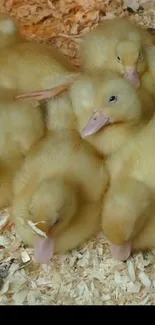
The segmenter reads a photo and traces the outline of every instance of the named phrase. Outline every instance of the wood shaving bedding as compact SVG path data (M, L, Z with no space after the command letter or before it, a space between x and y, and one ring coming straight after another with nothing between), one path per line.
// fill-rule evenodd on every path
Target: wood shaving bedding
M94 238L83 245L69 253L62 255L55 255L51 263L47 265L41 265L37 264L34 258L33 249L25 247L16 233L13 225L9 220L9 210L4 210L0 215L0 305L113 305L155 305L155 250L144 253L135 254L125 263L116 261L111 258L108 245L102 233L100 233ZM155 1L143 0L114 0L116 1L105 0L1 0L0 5L0 12L7 12L16 17L20 24L21 32L27 39L35 39L39 41L53 44L61 50L64 54L70 58L75 65L79 65L78 49L81 36L97 25L105 19L117 16L128 16L133 20L147 27L155 28Z
M32 248L26 248L20 240L15 232L13 224L11 230L6 228L0 236L0 296L0 305L91 305L144 305L155 305L155 282L154 278L155 266L155 250L145 253L134 254L126 263L113 260L110 255L109 249L106 240L101 232L94 238L72 252L61 255L54 255L53 259L49 265L40 265L36 263Z

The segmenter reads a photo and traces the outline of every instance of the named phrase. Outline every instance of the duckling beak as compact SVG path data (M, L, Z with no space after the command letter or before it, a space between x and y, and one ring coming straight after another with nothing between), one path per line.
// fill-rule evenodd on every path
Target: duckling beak
M48 237L46 238L41 238L37 239L37 240L34 247L34 254L36 259L38 263L45 264L49 263L51 258L52 258L54 249L54 245L55 241L54 238L50 238Z
M131 67L126 67L124 73L124 78L132 84L135 88L139 88L140 84L140 80L139 75L136 69L137 68Z
M132 243L128 242L122 245L120 245L110 244L110 249L112 256L115 260L126 261L129 257L131 253L131 244Z
M89 136L94 134L102 128L102 127L111 123L110 120L111 119L107 117L101 112L95 112L91 117L88 122L87 124L82 131L81 135L84 137Z

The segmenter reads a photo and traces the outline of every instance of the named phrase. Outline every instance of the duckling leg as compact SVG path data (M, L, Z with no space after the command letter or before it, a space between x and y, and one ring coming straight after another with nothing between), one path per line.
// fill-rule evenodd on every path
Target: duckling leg
M118 259L123 260L127 259L130 255L132 247L132 237L143 227L149 216L152 211L152 194L150 188L142 182L137 180L123 177L118 179L113 183L106 196L104 200L102 209L101 218L101 224L105 235L109 241L116 245L111 245L111 252L114 258Z
M56 238L55 242L54 253L63 253L73 249L77 247L83 243L96 233L99 230L100 226L100 218L101 206L101 202L99 202L92 204L88 204L81 208L78 214L71 223L70 225L60 236Z

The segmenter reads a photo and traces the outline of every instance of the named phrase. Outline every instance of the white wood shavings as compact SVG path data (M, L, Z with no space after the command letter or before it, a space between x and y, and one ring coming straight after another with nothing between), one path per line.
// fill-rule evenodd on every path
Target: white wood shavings
M38 287L41 286L46 285L46 286L50 284L51 282L51 280L49 279L43 278L39 278L36 282L36 283Z
M104 248L100 247L99 246L98 251L99 256L102 256L103 254L103 249Z
M7 263L2 263L0 267L0 277L3 278L7 278L8 275L10 270L11 265L11 261Z
M21 292L16 292L13 296L12 298L16 305L23 305L25 300L27 297L28 293L28 289L24 289L24 290L19 291Z
M16 272L14 275L9 277L10 286L10 290L13 292L16 292L21 290L26 286L27 282L27 281L24 276L21 276L23 275L19 272Z
M89 264L89 260L87 256L85 256L79 260L77 264L79 266L83 267L87 267Z
M10 253L13 252L14 252L19 248L21 243L20 242L19 240L15 239L7 249Z
M18 270L19 266L17 263L14 263L10 266L9 271L9 275L12 276L14 275L17 270Z
M110 295L108 295L102 294L102 299L104 302L110 300Z
M79 298L79 302L81 300L82 296L84 297L86 302L90 303L92 301L91 296L92 298L92 294L88 287L84 281L81 281L77 286L76 290L78 298Z
M114 271L118 270L116 271L122 271L126 269L126 267L125 263L121 263L119 264L118 262L118 264L114 266Z
M23 263L26 263L30 261L30 257L25 249L22 253L21 251L21 258Z
M2 251L0 251L0 262L3 260L4 256L4 252Z
M114 279L116 283L116 284L120 284L122 281L120 273L117 271L115 271L115 275Z
M138 304L141 305L146 305L147 304L149 300L149 296L146 296L145 299L144 299Z
M27 296L27 299L28 305L36 305L36 298L34 294L34 292L29 292Z
M134 282L130 282L128 285L127 290L128 293L139 293L141 288L141 283L137 282L133 283Z
M150 288L151 286L151 281L147 275L146 273L142 272L139 273L139 278L141 282L146 288Z
M136 254L135 257L135 264L138 270L139 269L140 271L144 271L145 269L145 261L142 253L138 253L140 254Z
M99 280L101 282L106 279L106 276L102 273L104 272L100 272L100 268L99 270L89 270L87 274L88 277L89 275L89 278L93 278Z
M5 282L1 290L0 291L0 295L2 295L8 292L9 288L9 281L8 281L6 282Z
M113 305L140 304L143 302L146 304L155 304L155 297L151 287L146 286L146 280L144 285L139 277L139 272L144 272L152 282L152 289L155 289L154 274L154 263L155 259L153 253L149 252L145 254L135 254L129 259L127 263L123 263L112 259L109 251L109 247L102 233L100 233L94 238L77 249L65 254L55 255L49 265L38 265L35 261L33 248L24 248L22 243L18 244L15 252L9 252L9 250L3 249L5 263L12 263L7 277L0 292L0 304L11 304L18 305L19 299L23 305L74 305L78 304L83 305ZM13 226L9 231L5 231L4 237L8 240L7 245L8 249L12 242L16 249L16 240L19 241ZM26 251L31 260L30 264L26 263L24 269L21 269L21 254ZM12 262L12 256L16 256L15 260ZM98 250L98 248L103 248L103 250ZM148 295L149 299L145 299ZM142 289L145 292L142 294Z
M4 237L6 236L0 235L0 246L3 246L4 248L8 246L7 245L9 244L9 242L8 238Z
M134 282L135 282L136 279L135 272L134 264L132 260L129 260L127 264L128 266L128 270L129 276L133 283Z
M0 231L4 228L2 227L6 227L5 226L8 222L9 217L8 212L5 211L1 213L0 216Z
M130 7L131 8L135 11L137 11L140 5L139 2L139 0L124 0L124 3L126 7Z

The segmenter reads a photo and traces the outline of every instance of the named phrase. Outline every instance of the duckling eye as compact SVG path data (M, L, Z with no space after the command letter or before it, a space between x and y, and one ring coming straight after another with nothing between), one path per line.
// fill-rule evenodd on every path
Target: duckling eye
M119 56L117 58L119 62L121 60Z
M143 53L141 52L140 51L138 59L139 61L143 59Z
M117 100L117 96L114 96L114 95L109 98L109 103L115 103Z

